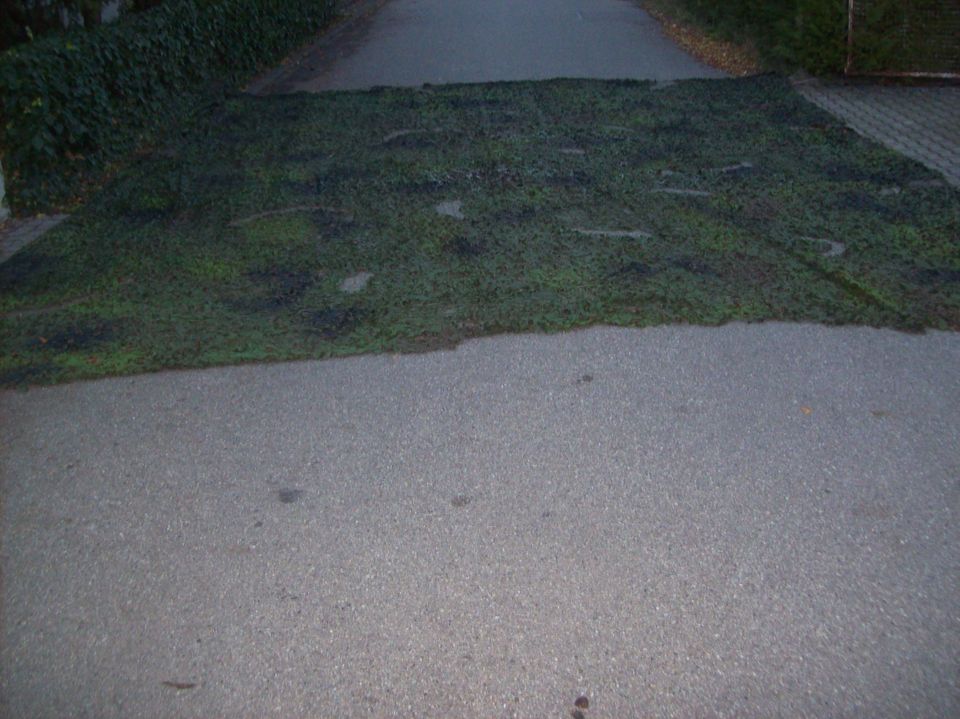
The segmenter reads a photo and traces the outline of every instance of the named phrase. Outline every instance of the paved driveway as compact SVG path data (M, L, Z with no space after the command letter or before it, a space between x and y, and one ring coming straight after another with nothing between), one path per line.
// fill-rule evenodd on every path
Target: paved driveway
M802 716L945 717L960 714L960 342L955 334L909 335L871 329L761 324L621 330L602 328L555 336L498 337L470 342L451 352L177 372L0 394L0 476L3 502L0 715L40 717L514 717ZM556 26L524 20L529 3L395 3L326 77L363 85L417 79L392 67L401 31L416 56L453 7L465 11L460 26L483 38L526 26L531 46L556 40ZM643 45L649 21L627 3L538 3L559 13L620 17ZM577 43L560 59L571 75L595 72L596 40ZM471 63L435 64L426 52L420 62L437 81L480 79ZM488 70L538 77L547 66L491 58ZM393 36L372 32L382 18L406 17ZM574 709L579 695L588 696L589 709Z
M657 22L625 0L483 0L357 0L345 4L346 23L288 65L268 74L251 88L256 92L313 91L368 88L375 85L414 86L430 84L581 77L610 79L633 78L668 80L696 77L720 77L720 72L702 64L672 43L660 30Z

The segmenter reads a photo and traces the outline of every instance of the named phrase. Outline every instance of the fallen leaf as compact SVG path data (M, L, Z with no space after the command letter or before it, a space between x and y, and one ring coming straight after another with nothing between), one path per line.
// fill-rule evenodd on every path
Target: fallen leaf
M807 406L802 406L801 405L800 410L804 415L810 415L813 411L811 407Z
M162 685L178 690L178 691L192 689L196 687L196 683L183 682L171 681L163 681Z

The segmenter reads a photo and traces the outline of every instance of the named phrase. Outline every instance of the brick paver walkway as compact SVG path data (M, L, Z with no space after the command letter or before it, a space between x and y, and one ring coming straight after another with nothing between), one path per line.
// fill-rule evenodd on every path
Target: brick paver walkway
M946 180L956 186L960 186L960 87L949 86L927 87L910 87L827 84L814 79L795 80L795 88L808 99L841 119L858 133L883 144L943 174Z

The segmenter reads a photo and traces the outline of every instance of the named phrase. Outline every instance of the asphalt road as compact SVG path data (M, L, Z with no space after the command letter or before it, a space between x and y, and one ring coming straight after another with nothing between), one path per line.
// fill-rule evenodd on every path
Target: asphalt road
M470 342L455 351L161 374L4 394L3 696L8 717L290 717L295 716L566 717L579 693L591 698L590 717L719 716L953 716L958 708L958 561L960 346L955 335L778 325L718 328L598 329L556 336L508 336Z
M468 82L543 79L562 77L615 79L630 78L664 81L696 77L722 77L722 73L699 62L677 47L661 32L658 23L632 3L621 0L356 0L344 4L348 21L289 63L262 77L250 87L254 93L364 89L379 85L398 86Z
M18 717L571 717L578 695L590 698L584 717L950 717L960 714L960 344L959 336L767 323L716 328L596 329L554 336L506 336L468 342L456 351L166 373L0 394L0 493L2 497L0 715ZM459 3L520 13L533 6L637 12L613 2ZM393 12L433 7L430 3L397 2ZM441 80L470 79L451 69Z

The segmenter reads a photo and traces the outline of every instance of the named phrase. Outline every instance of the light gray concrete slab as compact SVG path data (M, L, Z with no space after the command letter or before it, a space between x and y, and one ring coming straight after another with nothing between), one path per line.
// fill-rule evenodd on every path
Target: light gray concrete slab
M832 83L826 83L814 78L802 77L795 80L795 88L808 99L839 118L858 133L907 156L942 174L949 183L960 188L960 87L950 85L917 87Z
M7 207L5 183L3 172L2 164L0 164L0 223L2 223L9 217L10 213Z
M375 85L412 86L458 82L546 79L559 77L622 78L668 80L696 77L721 77L722 73L695 60L666 37L655 20L627 0L395 0L374 3L368 0L355 4L365 9L352 14L347 26L319 39L316 45L287 66L251 86L251 90L259 93L368 88Z
M4 717L568 717L579 693L590 697L589 717L785 716L945 717L960 714L960 335L765 324L635 330L603 328L553 336L509 336L471 341L455 351L170 373L0 394L3 610L0 689Z
M51 215L40 215L31 217L10 219L0 222L0 262L4 262L15 254L18 250L39 238L49 230L66 220L69 215L63 214L55 214Z

